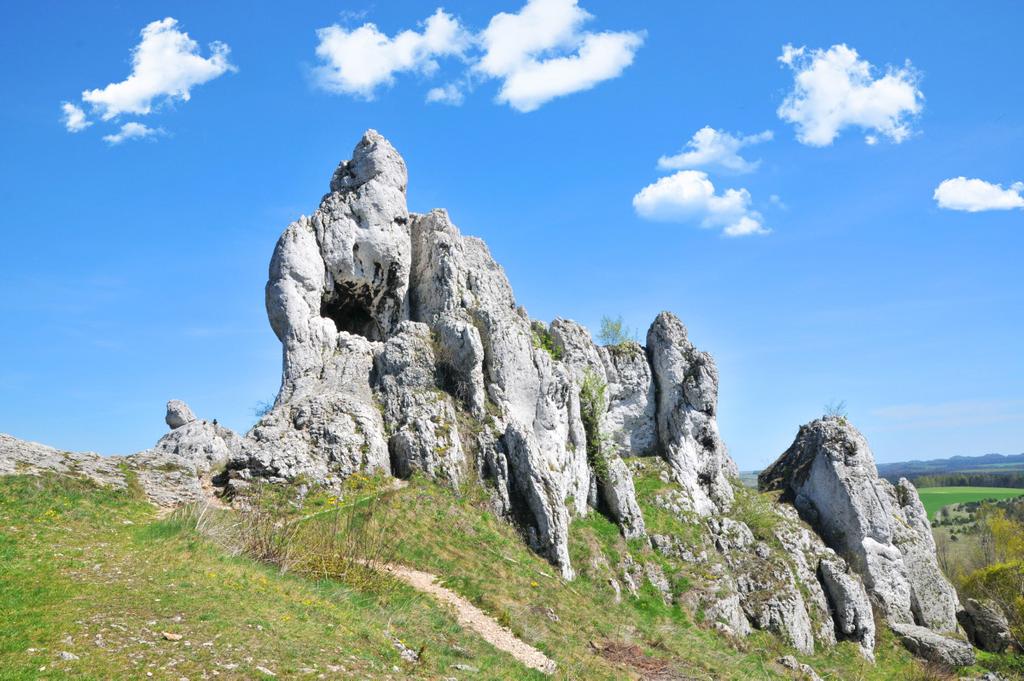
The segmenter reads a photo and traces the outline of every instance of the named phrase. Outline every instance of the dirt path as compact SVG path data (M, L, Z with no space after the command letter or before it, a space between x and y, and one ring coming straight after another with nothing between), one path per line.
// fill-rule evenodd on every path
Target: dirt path
M526 666L548 674L553 673L557 664L537 649L518 638L515 634L461 596L437 583L437 576L395 564L382 568L391 575L422 592L430 594L440 600L453 606L460 625L470 628L495 647L511 655Z

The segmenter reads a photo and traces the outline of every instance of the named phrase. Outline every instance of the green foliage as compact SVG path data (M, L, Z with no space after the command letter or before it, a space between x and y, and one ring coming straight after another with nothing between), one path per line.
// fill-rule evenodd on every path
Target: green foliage
M1024 473L1017 471L995 472L976 472L967 471L951 473L914 476L912 482L919 488L946 487L975 487L1024 488ZM1023 488L1020 494L1024 494Z
M607 408L606 397L606 383L589 367L585 370L579 393L581 416L587 440L586 444L588 460L599 480L604 480L608 473L608 466L606 448L606 437L600 430L601 417Z
M536 348L545 350L554 360L561 360L562 356L562 348L556 344L548 328L541 324L535 322L531 328L531 333L533 345Z
M620 346L625 344L634 340L635 334L633 330L625 326L621 315L613 319L607 316L602 317L600 330L598 334L598 337L602 345L611 346Z
M962 591L970 596L981 599L991 599L996 603L1007 617L1011 631L1017 641L1024 641L1024 560L1016 560L1009 562L996 563L974 571L962 582Z
M732 517L745 523L757 539L773 544L778 544L778 540L775 536L775 531L779 526L782 520L775 510L775 499L777 493L761 493L739 485L734 485L734 503L731 512Z

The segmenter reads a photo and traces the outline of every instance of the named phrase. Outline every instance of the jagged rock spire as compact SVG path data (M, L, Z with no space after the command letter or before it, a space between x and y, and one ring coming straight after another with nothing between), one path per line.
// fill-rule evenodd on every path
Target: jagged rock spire
M274 250L267 287L267 314L284 350L282 387L274 408L253 429L231 467L232 484L242 485L249 477L289 478L301 474L318 481L335 482L358 470L385 470L404 477L416 469L453 484L470 474L492 479L497 509L520 526L530 544L569 576L568 529L571 517L596 507L609 514L629 537L643 536L645 530L629 471L619 454L665 454L694 511L708 513L728 507L732 492L726 477L735 473L714 424L718 379L711 357L691 346L680 321L666 312L652 326L647 351L636 343L627 348L598 348L583 327L561 319L548 332L567 348L559 359L535 344L531 320L516 300L504 273L481 240L461 235L443 209L422 215L408 213L405 199L406 163L385 138L370 129L333 174L329 192L313 215L289 225ZM590 460L578 395L585 363L609 389L599 419L610 438L606 462Z
M939 569L929 522L916 490L908 480L902 478L896 486L878 476L873 455L864 436L843 417L824 417L802 426L790 448L758 476L761 490L783 490L782 499L793 504L829 545L849 561L853 569L862 576L872 601L891 625L921 626L941 633L954 633L958 628L956 616L960 606L956 593Z

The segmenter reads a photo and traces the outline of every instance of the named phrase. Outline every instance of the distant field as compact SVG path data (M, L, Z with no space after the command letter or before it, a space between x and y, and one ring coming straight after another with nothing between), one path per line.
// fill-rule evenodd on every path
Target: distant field
M930 518L934 517L935 513L945 505L990 499L1006 499L1024 495L1024 489L989 487L932 487L918 489L921 500Z

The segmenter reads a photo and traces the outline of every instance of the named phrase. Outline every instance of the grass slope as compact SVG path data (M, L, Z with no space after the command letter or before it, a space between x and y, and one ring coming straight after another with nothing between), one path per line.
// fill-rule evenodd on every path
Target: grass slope
M281 678L544 679L459 627L452 614L428 597L388 580L359 580L357 588L336 581L305 579L227 552L198 533L186 514L163 519L128 491L115 491L68 478L15 476L0 479L0 679L260 679L268 669ZM614 525L596 513L572 523L572 560L582 576L568 584L557 578L549 565L527 550L515 531L490 513L483 489L471 486L458 495L419 478L399 489L363 477L358 494L373 497L373 520L388 531L389 550L398 562L443 576L444 584L470 600L559 663L556 679L778 679L791 677L775 660L793 652L775 637L761 632L734 642L702 624L700 614L667 604L648 586L616 603L609 587L590 566L616 562L628 552L644 560L658 559L642 542L624 542ZM881 633L876 666L863 660L853 643L801 657L827 679L927 679L924 670L885 632ZM331 527L331 498L311 494L295 513L311 529ZM696 529L647 506L648 526L685 535ZM699 566L664 564L677 594L686 592ZM391 635L422 655L419 663L402 662ZM657 488L658 478L639 476L638 488ZM73 653L78 659L62 659L61 652ZM162 632L183 637L167 641Z
M929 517L934 518L935 514L943 507L948 505L976 501L1006 499L1024 495L1024 489L1003 488L995 487L931 487L927 488L919 488L918 493Z

